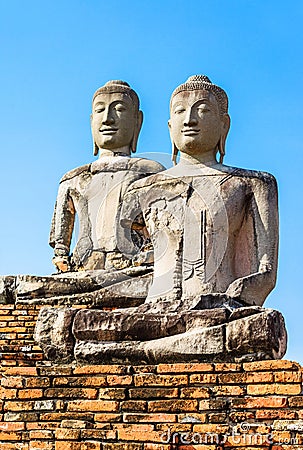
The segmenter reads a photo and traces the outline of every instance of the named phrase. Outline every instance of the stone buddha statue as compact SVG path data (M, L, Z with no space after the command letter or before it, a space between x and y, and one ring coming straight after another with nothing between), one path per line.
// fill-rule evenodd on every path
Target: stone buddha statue
M53 261L58 271L57 275L47 276L19 275L15 277L0 277L0 300L10 302L16 299L21 301L31 299L54 299L54 303L72 304L83 301L83 293L96 292L106 286L113 285L129 278L129 273L151 272L152 266L147 266L134 268L132 259L146 242L144 224L137 225L136 230L132 229L131 237L132 256L126 257L120 249L125 247L124 230L118 219L123 197L131 184L135 181L164 169L160 163L142 158L131 158L131 153L136 152L138 139L143 119L143 114L139 106L139 98L135 91L124 81L116 80L108 82L94 93L92 103L91 126L94 145L94 156L100 155L98 159L91 163L77 168L66 173L61 180L51 227L50 244L54 249ZM70 254L70 249L76 216L79 223L79 233L75 247ZM140 253L142 264L152 262L152 251ZM145 297L149 280L147 276L143 289ZM91 305L93 300L86 295L85 301ZM97 294L104 299L105 290ZM125 285L124 293L128 291L128 285Z
M126 258L119 250L119 240L123 239L117 228L116 218L123 197L129 185L136 180L164 169L162 165L156 162L141 158L130 158L131 154L136 152L137 142L143 119L143 114L139 107L139 99L135 91L126 83L122 81L109 81L95 92L92 103L91 126L94 145L94 155L100 157L96 161L68 172L61 180L53 218L50 239L50 244L54 249L54 263L60 271L104 269L112 268L121 269L131 265L131 260ZM77 242L71 256L70 248L75 219L75 214L79 218L79 234Z
M193 76L176 88L171 97L169 127L173 149L173 161L180 154L180 161L172 168L134 182L124 196L120 222L125 229L125 242L130 241L132 228L143 224L137 220L141 213L154 250L154 276L145 301L141 306L110 311L84 310L75 313L70 331L72 339L76 339L74 354L78 361L148 363L187 361L244 361L281 358L286 350L286 332L283 317L278 311L262 308L263 303L275 284L277 267L278 229L277 188L275 178L267 173L235 168L224 165L225 144L230 125L227 96L223 89L215 85L205 76ZM123 253L127 255L127 244Z

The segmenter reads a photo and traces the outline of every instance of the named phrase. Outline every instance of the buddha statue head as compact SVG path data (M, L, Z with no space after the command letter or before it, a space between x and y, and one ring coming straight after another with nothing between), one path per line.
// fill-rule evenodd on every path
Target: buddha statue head
M122 153L128 155L136 150L139 133L142 125L143 117L143 113L139 109L139 99L137 94L126 82L118 80L113 80L108 82L94 93L92 103L91 125L94 144L94 155L97 156L100 149L109 151L113 153Z
M230 125L230 119L228 113L228 99L224 90L218 86L214 85L207 76L201 75L190 76L187 81L176 88L171 96L170 107L170 119L168 123L170 132L173 150L172 160L175 164L178 151L197 158L203 155L210 155L216 161L216 155L219 151L220 157L220 163L222 163L225 152L225 144Z

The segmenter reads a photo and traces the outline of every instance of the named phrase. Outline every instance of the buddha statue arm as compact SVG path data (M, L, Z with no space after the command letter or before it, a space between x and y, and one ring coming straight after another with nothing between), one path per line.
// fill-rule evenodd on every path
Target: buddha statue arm
M251 190L250 203L247 207L247 215L251 216L252 229L247 234L247 240L250 241L250 257L255 253L255 261L254 265L256 270L252 273L246 276L240 277L230 284L226 292L229 296L240 300L246 304L262 306L267 296L275 286L276 280L278 249L278 213L277 186L275 178L268 174L261 174L260 177L251 179Z
M149 264L153 264L153 250L150 241L143 214L141 207L139 189L135 189L138 182L134 182L129 189L123 198L122 207L120 217L120 225L125 229L127 240L127 245L125 248L125 254L131 257L135 266ZM139 241L141 241L141 248L139 249L134 243L132 236L135 232L139 237Z
M60 184L53 216L49 243L54 249L54 255L53 262L59 271L65 271L69 270L69 255L70 247L74 225L75 215L75 209L73 201L70 195L68 181L64 181Z

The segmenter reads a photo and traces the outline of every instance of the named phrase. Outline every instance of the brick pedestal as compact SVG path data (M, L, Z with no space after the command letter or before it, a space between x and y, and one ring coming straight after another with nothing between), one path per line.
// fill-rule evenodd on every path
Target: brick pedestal
M161 364L154 366L103 365L89 366L52 366L44 360L42 353L32 340L32 332L37 311L34 307L23 308L1 307L1 339L0 343L2 355L0 399L0 450L144 450L193 449L204 450L243 449L250 450L260 448L275 450L303 448L303 418L302 369L299 364L284 360L237 364L208 364L204 363L184 364Z

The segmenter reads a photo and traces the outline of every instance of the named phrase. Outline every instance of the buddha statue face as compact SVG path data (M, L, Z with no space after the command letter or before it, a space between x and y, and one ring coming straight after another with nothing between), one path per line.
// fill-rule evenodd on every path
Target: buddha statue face
M174 96L171 108L171 118L169 123L171 138L175 145L181 152L189 154L193 156L212 151L216 153L218 145L226 124L226 120L220 116L219 106L215 97L210 91L204 90L194 90L192 91L182 91Z
M93 137L96 144L99 148L111 150L119 149L126 146L129 146L133 137L136 122L134 106L132 101L128 95L124 93L103 93L96 96L93 103L92 119L91 124Z
M142 113L138 108L138 102L137 97L133 90L125 82L115 81L107 83L95 93L92 106L91 125L95 149L94 154L98 154L99 149L111 150L113 153L120 152L129 153L136 150L136 145L139 133L142 123Z
M222 102L222 97L218 97L217 93L212 91L215 88L220 89L220 93L224 91L212 84L209 79L203 76L193 76L185 83L177 88L174 92L172 96L170 108L171 117L168 123L172 142L174 155L179 151L194 157L198 157L209 153L213 155L214 160L218 150L221 155L220 161L222 161L224 153L226 137L230 126L230 121L227 111L227 96Z

